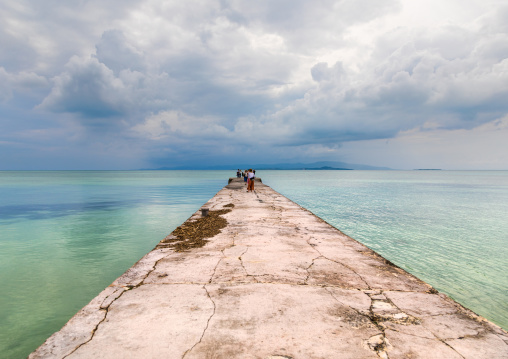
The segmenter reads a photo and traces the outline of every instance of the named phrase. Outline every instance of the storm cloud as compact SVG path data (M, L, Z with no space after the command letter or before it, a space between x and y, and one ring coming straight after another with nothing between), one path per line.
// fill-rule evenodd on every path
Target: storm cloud
M494 169L508 168L507 146L508 84L508 8L495 1L469 1L461 2L373 0L267 1L163 1L80 1L39 3L28 0L5 1L1 4L0 53L0 147L3 153L0 169L139 168L221 164L334 160L400 168L430 167ZM482 162L457 150L468 143L487 159Z

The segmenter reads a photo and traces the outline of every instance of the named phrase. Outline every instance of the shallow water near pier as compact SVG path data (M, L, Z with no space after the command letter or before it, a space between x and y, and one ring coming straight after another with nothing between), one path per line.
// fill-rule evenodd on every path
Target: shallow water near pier
M233 171L52 171L48 172L0 172L0 280L2 284L0 299L0 358L24 358L94 297L192 214L226 184ZM508 259L508 172L388 171L258 171L257 175L275 190L303 206L344 232L491 321L508 329L508 277L505 273Z

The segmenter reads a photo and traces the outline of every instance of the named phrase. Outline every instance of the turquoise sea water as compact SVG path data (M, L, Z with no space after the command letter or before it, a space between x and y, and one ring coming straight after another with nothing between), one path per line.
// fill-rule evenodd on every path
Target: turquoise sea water
M262 174L263 181L282 194L308 209L343 232L366 245L384 257L430 284L472 310L508 330L508 235L508 171L271 171Z
M52 171L48 172L0 172L0 322L0 358L24 358L74 314L186 219L227 183L227 178L234 175L235 171ZM274 189L310 210L341 230L493 322L508 329L508 278L506 274L508 255L508 172L388 171L258 171L257 175Z

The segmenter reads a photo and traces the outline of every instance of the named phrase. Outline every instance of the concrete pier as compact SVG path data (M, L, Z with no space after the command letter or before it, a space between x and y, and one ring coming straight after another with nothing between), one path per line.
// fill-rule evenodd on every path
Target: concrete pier
M243 182L235 178L202 207L210 209L205 217L200 210L81 310L58 332L31 354L29 358L262 358L289 358L447 358L508 358L508 333L475 314L383 258L262 183L256 182L255 192L248 193Z

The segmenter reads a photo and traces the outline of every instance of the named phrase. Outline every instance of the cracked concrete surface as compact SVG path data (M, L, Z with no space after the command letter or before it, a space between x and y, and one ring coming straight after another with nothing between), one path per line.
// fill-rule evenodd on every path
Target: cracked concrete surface
M232 203L232 211L223 215L229 224L203 247L177 253L161 243L95 298L28 358L289 358L508 358L508 333L473 313L342 233L311 213L259 182L254 193L247 193L243 183L234 179L203 207L219 210ZM194 221L202 214L199 210L188 221Z

